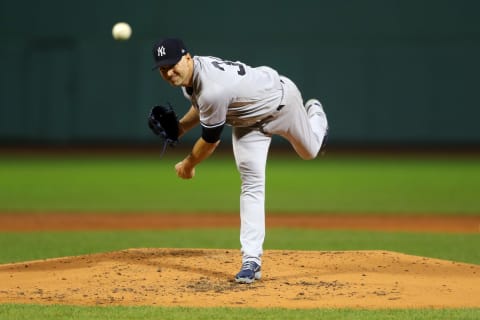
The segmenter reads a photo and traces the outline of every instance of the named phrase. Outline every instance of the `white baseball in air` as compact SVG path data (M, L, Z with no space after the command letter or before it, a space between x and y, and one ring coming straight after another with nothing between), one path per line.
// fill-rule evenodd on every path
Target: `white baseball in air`
M132 31L132 30L129 24L125 22L118 22L113 26L112 31L113 38L116 40L127 40L131 37Z

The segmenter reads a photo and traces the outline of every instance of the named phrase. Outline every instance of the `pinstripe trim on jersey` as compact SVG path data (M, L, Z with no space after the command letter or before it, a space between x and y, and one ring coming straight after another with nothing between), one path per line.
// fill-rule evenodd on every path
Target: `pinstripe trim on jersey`
M208 129L219 127L224 125L226 121L224 120L216 124L210 125L208 125L202 122L200 122L201 126Z

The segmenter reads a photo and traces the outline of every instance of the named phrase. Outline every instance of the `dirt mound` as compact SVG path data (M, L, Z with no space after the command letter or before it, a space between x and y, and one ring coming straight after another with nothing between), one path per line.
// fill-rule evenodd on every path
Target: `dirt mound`
M338 252L269 250L265 252L263 263L263 279L250 285L239 285L232 280L239 267L240 252L233 250L176 249L130 249L123 251L0 265L0 303L26 303L92 305L140 305L209 307L220 306L307 308L341 307L378 308L411 308L480 307L480 266L383 251L344 251Z

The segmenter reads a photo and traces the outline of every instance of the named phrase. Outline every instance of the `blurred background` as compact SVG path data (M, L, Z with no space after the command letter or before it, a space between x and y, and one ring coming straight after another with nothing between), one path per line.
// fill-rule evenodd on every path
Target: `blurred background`
M123 0L85 1L12 1L0 0L0 146L61 146L106 145L147 146L157 144L146 124L146 117L153 105L170 101L181 115L189 106L178 88L169 87L152 68L151 47L157 39L167 36L182 37L192 54L217 56L230 60L240 60L253 66L268 65L294 80L302 91L305 100L317 96L325 105L331 128L330 147L465 147L476 150L480 145L480 106L478 97L480 66L480 2L464 0L415 1L411 0L317 1L302 0L296 1L195 1L145 0L137 2ZM119 42L112 39L112 26L119 21L128 22L134 31L129 41ZM224 140L230 140L229 134L224 132ZM195 140L195 134L185 138Z

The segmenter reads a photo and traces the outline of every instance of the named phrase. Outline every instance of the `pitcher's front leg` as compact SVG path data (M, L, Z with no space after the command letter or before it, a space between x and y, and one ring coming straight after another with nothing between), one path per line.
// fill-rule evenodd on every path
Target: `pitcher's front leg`
M265 175L266 161L271 138L258 131L244 128L234 128L233 133L233 146L236 163L241 179L240 210L241 227L240 228L240 239L242 254L242 269L246 263L255 262L260 268L261 264L261 257L263 253L263 246L265 235ZM260 274L259 271L251 274Z

